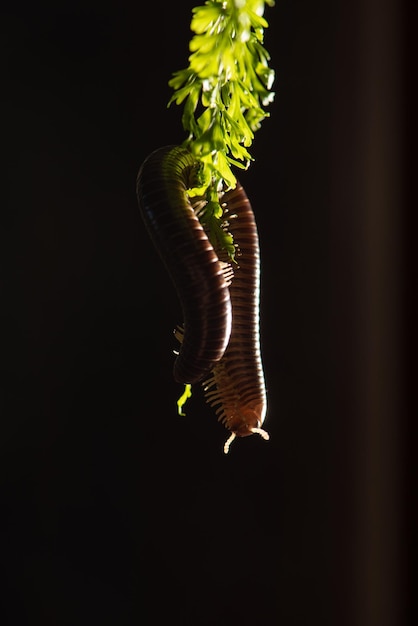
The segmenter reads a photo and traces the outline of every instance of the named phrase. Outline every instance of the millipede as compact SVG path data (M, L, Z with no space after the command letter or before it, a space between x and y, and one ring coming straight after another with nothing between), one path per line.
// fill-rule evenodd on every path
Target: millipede
M165 146L154 151L143 161L138 173L136 189L139 208L147 230L173 282L182 308L183 325L174 332L181 345L174 363L173 374L176 381L186 385L201 384L206 402L214 408L218 419L231 433L223 447L226 454L234 437L243 437L257 433L267 440L269 435L262 427L267 409L265 382L261 355L259 319L260 284L260 256L258 232L252 207L243 187L238 180L235 188L220 194L219 200L223 210L222 225L232 235L236 251L233 264L226 252L213 246L201 218L204 201L191 199L186 191L196 185L198 164L193 154L183 146Z

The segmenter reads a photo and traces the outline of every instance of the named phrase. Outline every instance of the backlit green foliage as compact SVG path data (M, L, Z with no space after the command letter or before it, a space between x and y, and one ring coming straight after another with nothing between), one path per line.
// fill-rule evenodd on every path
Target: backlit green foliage
M190 196L205 195L208 202L206 213L207 222L212 217L214 235L233 256L233 245L220 232L216 233L217 220L222 214L218 199L218 191L235 187L236 181L231 166L246 169L252 159L249 149L254 137L254 133L268 114L263 108L273 100L274 94L271 90L274 79L274 72L269 66L270 57L263 44L264 29L268 26L264 13L265 4L274 5L273 0L227 0L223 2L207 0L205 4L193 9L191 29L194 34L190 42L189 66L185 69L175 72L169 82L174 91L169 103L183 104L182 124L188 135L184 143L193 153L200 164L199 186L189 191Z

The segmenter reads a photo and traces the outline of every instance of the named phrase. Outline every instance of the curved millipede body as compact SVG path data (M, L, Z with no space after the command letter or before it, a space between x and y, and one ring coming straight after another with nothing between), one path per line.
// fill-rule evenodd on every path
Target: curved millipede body
M174 365L174 378L178 383L191 384L201 381L213 368L223 355L229 339L231 328L231 305L227 279L224 274L224 265L218 258L193 209L187 194L187 188L192 187L196 168L195 157L187 150L178 146L167 146L152 152L139 169L137 181L137 196L142 215L151 237L171 277L178 294L183 311L184 331L179 354Z
M174 378L181 383L202 383L207 402L216 408L218 419L232 432L224 447L226 453L233 438L259 433L265 440L270 437L261 427L266 413L266 395L260 348L259 320L260 266L259 242L255 219L250 203L242 186L238 182L236 188L223 194L220 199L225 227L232 236L237 249L236 260L231 271L226 253L213 248L187 194L187 189L193 187L196 163L192 154L182 147L168 146L152 153L141 166L137 181L137 195L142 215L149 232L171 276L178 293L184 316L184 333L180 333L181 347L174 368Z

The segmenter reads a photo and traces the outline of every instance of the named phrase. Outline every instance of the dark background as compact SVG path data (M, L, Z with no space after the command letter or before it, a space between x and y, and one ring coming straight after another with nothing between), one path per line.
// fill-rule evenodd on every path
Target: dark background
M404 626L408 615L411 518L412 412L413 294L416 284L409 204L411 166L408 140L414 113L407 73L414 16L394 1L279 1L265 12L270 24L264 38L276 76L276 98L253 144L254 164L240 177L253 204L260 232L262 260L261 332L269 405L266 427L272 439L267 443L256 437L235 441L228 456L221 453L226 434L196 388L185 417L177 416L175 402L182 389L172 381L173 329L182 316L175 292L145 232L136 204L135 181L140 162L156 147L184 141L180 107L165 108L172 93L167 84L172 72L187 66L192 2L86 2L13 3L1 16L4 173L0 244L2 253L0 443L2 604L4 626L40 623L55 626L161 624L167 620L177 625Z

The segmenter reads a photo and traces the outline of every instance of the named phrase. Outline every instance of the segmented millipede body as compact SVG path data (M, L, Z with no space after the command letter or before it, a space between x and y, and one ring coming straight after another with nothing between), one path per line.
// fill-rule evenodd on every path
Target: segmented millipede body
M184 329L180 350L174 365L174 378L178 383L191 384L199 382L210 372L223 355L229 340L231 329L231 303L224 265L219 259L193 209L187 194L187 188L193 187L196 165L195 159L189 151L179 146L166 146L151 153L141 166L137 180L137 196L141 213L151 237L172 279L182 306Z
M234 269L234 275L229 288L232 307L232 329L228 346L222 359L215 366L210 377L203 384L207 401L213 406L217 406L216 412L219 420L233 433L224 446L227 453L231 442L237 436L245 436L258 433L267 440L269 435L261 429L266 413L266 393L260 346L259 310L260 278L260 256L258 232L251 204L241 184L237 182L236 188L225 193L221 200L228 225L228 229L238 247L236 255L237 265Z
M177 382L193 384L198 382L202 384L207 403L215 407L218 418L231 433L223 449L227 453L232 439L258 433L266 440L270 436L261 428L266 414L266 394L260 347L259 316L260 274L260 257L258 233L251 205L242 186L238 181L236 188L223 194L220 199L223 210L223 224L232 236L237 249L236 260L232 268L225 251L214 249L199 219L200 212L188 197L187 189L193 187L196 165L193 155L183 147L168 146L152 152L142 165L137 178L137 196L142 215L150 235L163 260L176 288L182 307L184 319L184 331L177 335L181 342L180 351L174 366L174 376Z

